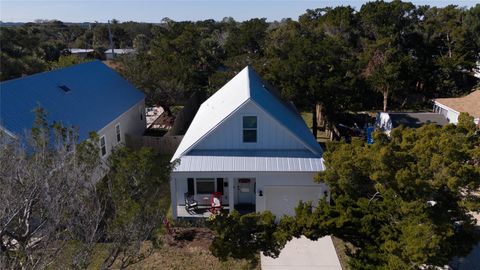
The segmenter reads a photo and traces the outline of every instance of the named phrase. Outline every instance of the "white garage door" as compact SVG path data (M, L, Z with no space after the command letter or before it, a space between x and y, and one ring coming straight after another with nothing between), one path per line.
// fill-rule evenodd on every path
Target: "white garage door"
M269 186L265 187L265 210L269 210L278 218L284 215L295 215L295 209L298 205L300 201L312 201L316 205L318 201L323 195L321 186L316 185L314 186Z

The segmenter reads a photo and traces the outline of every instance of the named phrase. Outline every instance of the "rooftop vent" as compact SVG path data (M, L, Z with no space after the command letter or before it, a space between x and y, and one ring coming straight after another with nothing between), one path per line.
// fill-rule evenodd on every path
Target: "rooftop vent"
M66 93L70 92L71 90L68 86L64 85L59 85L58 87L64 91Z

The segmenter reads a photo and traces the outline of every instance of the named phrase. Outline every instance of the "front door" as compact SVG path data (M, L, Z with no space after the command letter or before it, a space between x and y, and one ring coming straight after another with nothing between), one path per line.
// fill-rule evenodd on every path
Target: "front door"
M239 180L238 178L237 188L237 192L238 204L254 204L255 194L255 179L249 178L240 178Z

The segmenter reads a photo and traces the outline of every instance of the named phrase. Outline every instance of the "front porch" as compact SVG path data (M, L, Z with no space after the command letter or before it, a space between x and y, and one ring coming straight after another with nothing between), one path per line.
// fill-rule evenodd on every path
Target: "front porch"
M220 201L222 212L232 212L234 209L242 214L250 213L256 211L256 179L253 177L235 177L222 175L202 174L197 174L191 176L181 177L171 179L171 187L173 211L173 218L207 218L212 215L211 211L211 207L215 193ZM193 203L196 207L186 207L185 204Z

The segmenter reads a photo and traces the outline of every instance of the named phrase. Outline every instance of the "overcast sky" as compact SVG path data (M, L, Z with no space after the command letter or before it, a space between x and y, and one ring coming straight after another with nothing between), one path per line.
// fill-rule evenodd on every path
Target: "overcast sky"
M330 6L350 5L358 9L367 1L353 0L344 1L334 0L327 1L311 0L214 0L207 1L197 0L178 0L174 1L160 0L78 0L28 0L0 0L0 20L4 22L22 22L33 21L37 19L56 19L66 22L91 22L95 21L104 22L114 18L121 21L159 22L166 17L177 21L182 20L189 20L194 21L208 19L220 20L225 17L232 17L236 20L241 21L252 18L260 18L265 17L268 21L279 20L283 18L291 18L296 19L308 9ZM454 4L464 7L470 7L478 3L478 0L452 0L448 1L440 0L413 0L412 2L418 5L442 6Z

